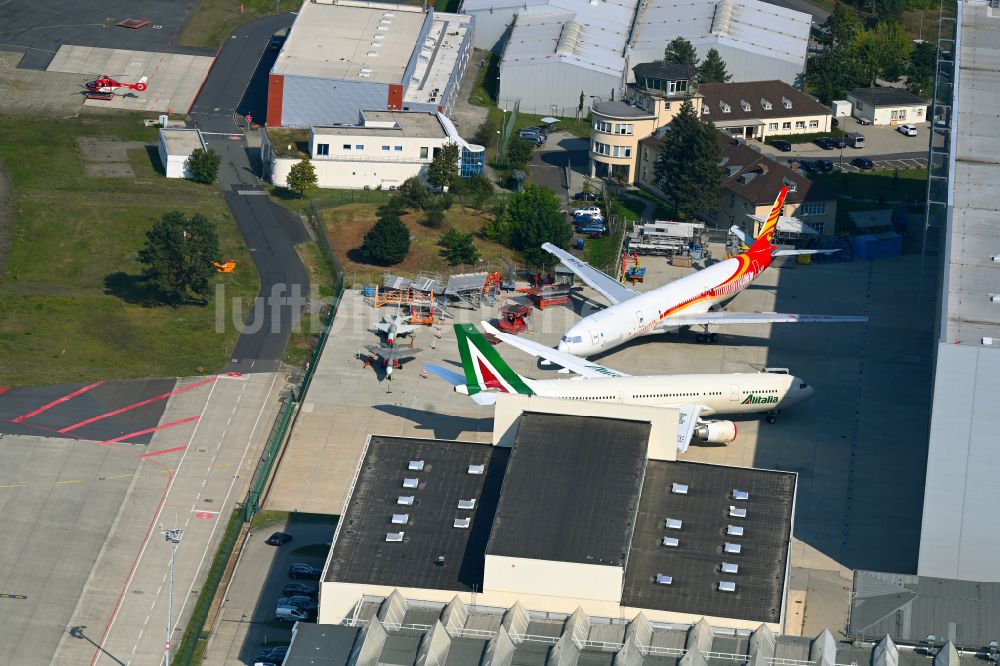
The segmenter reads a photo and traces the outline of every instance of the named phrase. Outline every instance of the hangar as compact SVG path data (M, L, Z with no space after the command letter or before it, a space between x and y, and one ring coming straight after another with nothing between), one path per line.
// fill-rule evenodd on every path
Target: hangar
M404 110L449 113L457 96L459 85L470 55L474 29L473 18L463 15L439 12L416 5L365 2L350 0L313 0L304 2L269 74L267 127L305 127L355 123L361 110Z
M566 402L533 397L519 400L516 419L509 421L510 409L498 406L493 445L456 441L370 436L321 580L319 623L336 624L351 618L364 599L397 595L445 603L457 597L468 603L504 607L519 605L549 612L631 618L642 614L650 620L694 623L703 618L718 625L752 629L764 624L778 631L783 618L796 483L796 474L677 461L675 448L654 445L663 436L663 418L676 420L676 410L609 406L604 417L566 414Z

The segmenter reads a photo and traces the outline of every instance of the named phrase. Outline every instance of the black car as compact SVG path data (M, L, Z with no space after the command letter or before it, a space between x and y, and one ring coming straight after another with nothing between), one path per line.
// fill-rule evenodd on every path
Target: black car
M831 121L831 126L834 127L839 127L840 122L839 122L838 118L832 116Z
M318 580L321 576L323 572L319 569L306 564L300 563L294 563L289 568L289 577L293 579L307 579Z
M845 137L841 135L842 136L832 137L830 139L834 148L842 149L847 147L847 141Z
M307 584L295 582L292 582L285 585L282 591L283 596L293 596L297 595L313 597L317 596L317 589L313 586Z
M814 162L807 160L798 160L798 168L808 173L813 172L817 170L816 164Z
M852 165L861 170L870 170L874 168L874 164L872 160L868 158L864 157L856 157L851 162Z
M819 137L814 140L814 144L815 144L824 150L831 150L835 147L835 143L831 137Z
M272 534L266 541L267 545L280 546L292 541L292 535L279 531Z
M834 163L830 160L817 160L815 163L815 167L817 171L825 173L831 172L834 168Z
M594 193L581 191L574 194L573 199L577 201L582 201L595 202L600 201L600 195Z
M285 645L264 649L257 653L255 658L255 662L266 662L281 663L287 654L289 646Z
M770 142L770 145L776 149L781 152L787 152L791 151L792 145L789 141L777 139Z

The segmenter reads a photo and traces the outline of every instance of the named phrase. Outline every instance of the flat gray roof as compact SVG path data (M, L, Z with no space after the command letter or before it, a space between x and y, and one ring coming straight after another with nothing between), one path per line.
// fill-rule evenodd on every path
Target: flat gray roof
M392 4L366 6L345 4L329 4L306 1L302 4L294 24L272 69L273 74L401 84L407 66L426 18L420 7L404 7Z
M599 114L617 118L652 118L652 114L636 106L620 101L595 102L592 107L594 112Z
M316 136L392 136L422 138L444 138L448 136L436 113L396 111L362 111L368 125L313 126L312 130ZM371 126L375 124L390 124L392 126Z
M200 130L196 129L176 128L162 128L159 133L163 138L168 155L183 155L188 156L192 154L195 149L202 149L205 147Z

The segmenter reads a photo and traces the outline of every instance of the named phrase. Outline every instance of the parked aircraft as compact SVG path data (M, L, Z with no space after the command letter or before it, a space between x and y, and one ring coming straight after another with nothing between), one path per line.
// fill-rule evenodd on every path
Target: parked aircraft
M770 312L739 313L713 309L721 302L732 298L744 289L771 264L773 257L830 252L825 250L778 250L771 241L789 187L784 187L780 192L759 235L748 251L736 257L723 261L645 293L636 292L563 250L549 243L541 246L555 256L586 283L610 301L612 306L584 318L567 331L558 345L559 350L583 358L618 346L638 336L675 330L680 327L701 326L705 332L699 334L699 341L708 342L717 339L717 333L709 333L709 326L735 324L788 323L836 323L869 321L867 316L834 316L789 314Z
M386 375L390 380L394 369L400 368L403 361L412 358L422 350L418 348L381 345L367 345L366 349L381 360Z
M803 380L790 374L787 370L769 369L756 373L632 376L526 339L504 333L483 322L487 332L533 356L540 357L580 375L575 378L535 380L521 376L506 364L500 355L471 324L454 324L464 375L438 366L428 365L427 370L452 384L456 392L468 395L479 404L494 404L497 393L515 393L555 398L674 408L680 412L677 446L680 451L686 451L692 439L705 443L730 443L737 437L737 424L728 420L711 420L704 417L720 414L766 413L768 422L773 423L780 409L799 403L813 395L814 389Z
M407 335L418 327L407 323L407 317L399 314L384 316L382 323L377 324L377 329L386 335L387 345L392 346L396 338Z

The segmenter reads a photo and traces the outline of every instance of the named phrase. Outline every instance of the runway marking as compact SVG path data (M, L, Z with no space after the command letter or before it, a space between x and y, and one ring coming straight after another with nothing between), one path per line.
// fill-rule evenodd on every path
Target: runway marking
M187 449L187 445L183 445L171 448L139 455L139 458L147 458L160 455L178 452L183 451Z
M99 381L72 392L37 409L20 416L12 419L12 422L19 423L27 419L37 415L51 408L68 401L104 383L103 381Z
M0 395L2 395L7 392L10 388L9 386L2 386L4 387L0 387Z
M7 488L27 487L29 485L27 484L9 484L7 485L0 485L0 489Z
M56 481L55 484L71 484L80 483L84 480L72 480Z
M121 441L167 428L187 423L198 420L200 416L196 415L165 424L153 427L127 434L101 442L101 446Z
M173 395L191 390L215 381L217 377L212 377L155 397L109 412L91 418L61 429L57 431L61 434L74 430L94 422L132 410L160 400L165 399Z

